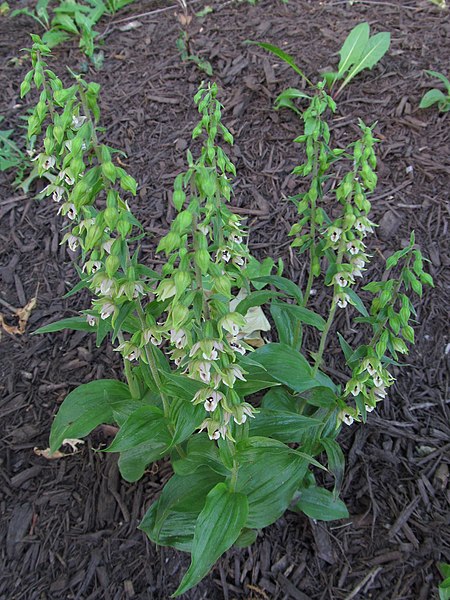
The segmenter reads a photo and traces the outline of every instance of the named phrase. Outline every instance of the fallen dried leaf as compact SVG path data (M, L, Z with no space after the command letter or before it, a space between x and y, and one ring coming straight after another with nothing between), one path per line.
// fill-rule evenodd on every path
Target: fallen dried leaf
M0 325L8 334L13 335L23 335L25 332L26 326L31 313L37 304L37 297L35 296L27 303L25 307L18 309L14 309L14 314L18 319L18 325L8 325L5 320L4 315L0 312Z

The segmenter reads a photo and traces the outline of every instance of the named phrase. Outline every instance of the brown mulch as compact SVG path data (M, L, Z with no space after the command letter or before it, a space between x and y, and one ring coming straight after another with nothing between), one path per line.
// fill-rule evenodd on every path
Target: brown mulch
M293 140L302 128L294 113L272 111L273 99L285 86L300 84L288 68L258 48L243 43L248 39L275 43L290 53L311 77L337 63L339 46L352 26L366 19L375 31L388 30L393 34L390 52L373 71L359 76L342 94L332 128L337 143L356 131L357 118L378 123L379 184L373 200L373 218L380 225L372 241L372 254L386 256L405 243L413 228L437 286L427 291L418 310L415 347L388 400L364 425L355 425L340 434L348 461L343 496L352 518L324 525L290 512L261 533L252 548L228 551L209 576L186 599L335 599L426 600L437 597L438 561L450 562L449 501L450 426L447 384L448 345L446 303L448 295L448 192L450 181L450 116L417 109L421 97L431 84L424 68L448 73L450 18L427 0L380 2L297 0L262 0L253 7L244 2L211 2L213 13L191 24L192 48L212 63L224 109L224 122L234 132L236 144L230 152L238 170L232 204L251 226L251 249L259 258L282 256L289 276L304 284L304 259L290 250L286 235L296 213L286 197L299 191L300 181L290 173L301 157ZM74 457L51 461L35 455L33 448L47 448L49 428L57 406L73 387L96 378L121 376L120 363L108 344L98 350L90 336L80 331L33 337L29 333L39 325L73 314L88 303L88 296L60 299L77 279L66 246L59 246L62 225L51 202L39 202L11 188L12 174L0 179L0 311L10 319L10 306L21 308L37 293L38 302L24 337L3 335L0 341L0 480L0 600L75 599L80 600L167 599L189 563L185 554L152 545L135 527L171 472L166 462L156 466L137 484L121 481L114 456L94 452L108 440L106 430L96 431ZM161 2L139 0L115 17L99 24L105 56L103 69L86 75L102 84L102 108L106 142L127 152L127 168L140 184L133 208L150 235L143 251L148 265L159 267L153 251L173 214L170 201L173 178L185 165L185 153L196 116L191 98L203 76L192 64L182 64L175 46L179 28L173 9ZM15 59L29 42L26 34L35 25L23 17L0 21L0 76L2 128L17 127L26 108L17 94L27 65ZM63 76L66 64L80 70L85 63L73 42L57 49L53 65ZM117 20L138 15L141 27L123 33ZM359 342L341 314L337 329L348 332L350 342ZM368 278L380 276L380 261L369 269ZM324 297L317 292L315 303L320 309ZM329 357L333 363L337 345L333 342Z

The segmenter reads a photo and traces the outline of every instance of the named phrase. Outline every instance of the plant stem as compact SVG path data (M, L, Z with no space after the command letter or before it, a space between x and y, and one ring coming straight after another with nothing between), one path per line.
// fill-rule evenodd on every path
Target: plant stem
M317 198L320 192L320 186L318 180L319 158L318 154L320 149L320 144L316 141L314 144L314 159L311 190L315 185L317 189L317 197L314 193L311 201L310 224L310 236L312 240L312 244L310 248L310 263L307 284L303 300L303 305L305 308L310 296L314 278L313 265L316 254L316 246L315 242L316 228L316 218Z
M202 301L204 317L206 321L210 321L210 312L205 293L203 286L202 275L200 268L197 264L194 258L194 267L197 290L201 293L202 297ZM196 215L194 215L192 223L192 231L194 251L196 251L198 248L196 241L198 220Z
M313 367L312 376L315 377L319 369L323 356L329 332L336 312L337 304L335 299L338 286L335 282L333 288L333 297L329 315L322 334L315 362ZM342 235L340 242L336 262L337 269L340 267L345 250L345 239Z
M335 314L337 305L333 297L332 303L330 311L324 330L323 330L318 351L312 373L313 378L316 376L320 366L325 348L326 343L328 334L332 324Z
M43 77L42 84L43 82L43 87L46 94L47 100L47 106L48 106L52 121L54 122L56 114L54 108L52 100L51 102L52 96L52 94L50 89L49 89L45 75L45 69L43 69L42 73ZM43 60L39 51L37 51L37 59L40 64Z

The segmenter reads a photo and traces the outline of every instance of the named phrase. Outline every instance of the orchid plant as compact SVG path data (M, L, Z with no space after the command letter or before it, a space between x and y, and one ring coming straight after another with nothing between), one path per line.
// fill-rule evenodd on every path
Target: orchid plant
M191 553L191 563L173 597L195 586L229 547L254 543L260 529L276 521L288 508L316 519L331 520L349 516L339 494L344 472L344 456L336 439L342 425L364 420L384 397L394 380L388 369L415 339L409 318L415 313L408 293L422 294L422 284L433 284L412 236L408 246L388 258L389 276L364 288L375 295L368 311L354 289L369 260L367 238L375 225L369 218L370 194L377 184L373 129L360 122L360 138L346 149L332 149L327 114L336 107L322 84L313 89L303 114L304 132L296 141L306 147L306 161L294 170L309 184L295 199L300 219L292 226L293 247L309 254L309 276L304 293L270 258L260 263L248 250L248 229L229 207L235 168L222 144L233 144L233 136L223 123L216 84L201 85L194 99L200 117L192 135L203 143L197 158L188 150L186 170L175 177L172 201L177 213L156 251L167 258L159 273L139 261L139 246L146 233L128 206L138 183L114 159L115 150L100 139L99 86L72 73L75 83L68 87L46 65L51 50L35 35L30 53L32 67L21 86L22 97L34 86L40 91L39 100L29 119L28 136L43 138L41 150L35 158L40 174L50 181L43 194L52 197L65 221L63 243L68 243L81 280L68 295L88 287L94 300L80 315L41 327L36 334L71 329L95 332L98 346L109 336L123 360L125 382L107 379L85 383L69 393L57 412L50 434L50 451L55 451L68 440L85 436L101 423L115 423L119 430L106 452L118 452L120 473L130 483L144 476L151 462L168 457L174 472L139 524L152 541ZM338 334L348 370L347 382L336 383L326 372L326 349L336 312L353 306L361 314L355 320L373 331L367 343L354 349ZM322 276L332 295L326 319L308 307L314 285ZM319 347L313 351L303 347L303 328L312 327L320 333ZM321 486L312 467L334 474L334 490ZM348 169L342 177L333 179L336 161ZM276 331L272 331L261 307L268 307Z

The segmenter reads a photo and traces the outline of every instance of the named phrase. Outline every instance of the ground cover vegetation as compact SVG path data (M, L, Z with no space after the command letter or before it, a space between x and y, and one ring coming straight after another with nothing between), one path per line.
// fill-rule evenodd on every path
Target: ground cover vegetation
M374 250L370 239L378 224L373 220L371 200L378 182L376 122L356 121L356 132L337 146L330 127L338 106L335 100L363 69L375 67L388 50L390 38L386 31L370 37L366 21L353 28L342 48L337 72L325 72L323 80L313 85L289 54L270 43L258 44L291 66L306 83L302 89L290 88L277 97L276 108L290 107L299 117L296 142L302 149L303 162L293 169L299 191L289 198L298 215L287 233L289 246L307 264L303 287L285 273L284 261L276 254L259 261L251 251L251 227L232 209L233 179L239 175L229 153L235 141L226 121L217 84L202 81L193 98L200 119L192 130L192 147L187 149L185 166L174 179L171 203L175 211L156 247L160 268L152 269L141 257L148 240L145 228L133 213L133 200L139 188L131 164L125 169L126 154L103 141L100 85L70 68L61 76L53 71L51 47L35 33L27 51L31 65L19 89L22 99L37 92L38 100L27 121L36 175L46 183L38 196L52 198L64 220L62 242L70 248L80 281L65 297L88 290L94 299L80 314L38 328L37 335L68 330L94 333L98 348L109 338L123 361L123 379L94 379L73 389L62 402L51 428L48 458L61 455L60 447L80 445L82 439L104 423L118 428L105 453L119 453L119 472L129 484L141 479L154 461L169 458L173 473L139 524L152 542L190 553L190 565L173 595L181 595L200 583L226 550L253 544L261 530L291 510L325 522L350 516L340 494L344 482L345 456L337 439L342 427L362 422L385 401L415 338L413 327L425 286L435 285L414 234L385 260L385 271L358 288L357 281L369 274ZM327 360L334 337L338 342L347 374L336 378ZM186 45L182 58L211 73ZM320 310L310 305L320 286L328 296ZM323 472L333 474L333 487L321 485ZM335 329L341 311L347 312L346 328ZM360 330L357 344L348 343L349 333ZM186 4L181 25L189 25Z

